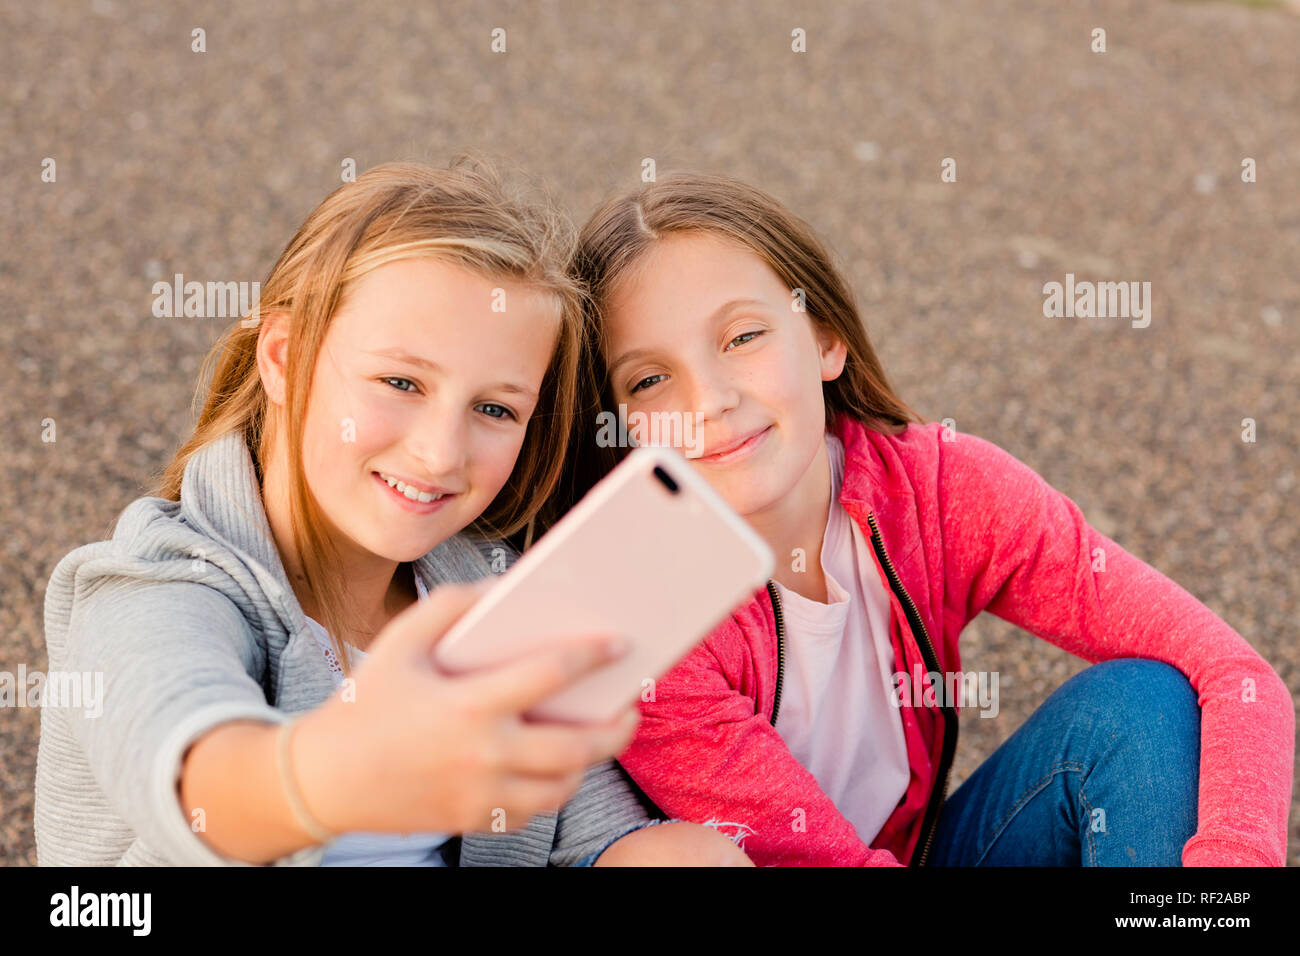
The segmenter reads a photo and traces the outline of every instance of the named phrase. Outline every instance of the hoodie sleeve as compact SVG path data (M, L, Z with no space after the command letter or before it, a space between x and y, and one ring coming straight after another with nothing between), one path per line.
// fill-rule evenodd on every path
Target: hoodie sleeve
M654 700L640 702L642 720L635 738L618 760L645 793L663 811L675 818L735 831L733 839L757 865L842 865L903 866L889 851L871 849L820 788L814 776L799 763L765 717L755 713L754 701L735 687L709 644L727 639L716 632L656 683Z
M63 640L50 647L51 668L102 677L102 706L96 709L59 708L51 729L66 745L46 750L45 778L56 782L68 774L59 772L60 753L66 752L71 767L73 746L83 754L99 787L142 843L174 865L251 865L216 853L192 828L179 796L180 770L189 747L209 731L231 720L254 720L280 724L290 716L269 705L256 675L265 667L264 653L239 609L216 589L188 581L143 581L115 576L83 588ZM78 820L75 809L45 820L45 838L62 845L95 827L94 815ZM272 865L317 865L324 847L313 846L273 861Z
M662 819L617 763L611 760L589 767L579 790L560 809L557 816L553 848L549 860L551 866L577 866L589 856L597 856L624 835Z
M1284 865L1292 784L1295 717L1291 695L1280 677L1246 640L1187 591L1089 525L1075 503L1010 454L987 441L967 433L950 442L940 441L940 505L948 601L965 599L965 607L948 608L966 623L984 609L1091 663L1122 657L1157 659L1180 669L1197 692L1202 726L1198 829L1182 850L1183 866Z

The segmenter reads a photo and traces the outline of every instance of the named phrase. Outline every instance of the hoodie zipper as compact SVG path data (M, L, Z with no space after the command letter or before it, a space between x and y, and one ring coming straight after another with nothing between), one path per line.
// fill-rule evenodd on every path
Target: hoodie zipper
M775 726L779 709L782 687L785 656L783 620L778 592L773 581L769 579L767 583L767 589L773 605L776 625L778 656L778 668L773 710L771 717L771 725Z
M957 716L954 708L945 706L941 710L944 720L944 737L940 765L941 787L937 801L932 795L923 820L921 852L912 861L911 865L924 867L936 830L941 808L946 798L950 771L956 744ZM886 551L874 518L874 512L869 512L867 518L872 531L872 544L890 580L891 586L904 608L914 637L918 642L929 671L940 673L939 662L924 624L915 605L903 586Z
M874 512L868 512L868 519L872 532L873 547L886 570L893 590L904 607L912 633L922 650L928 670L939 673L939 663L928 633L915 605L903 586L886 551L874 519ZM944 742L941 758L941 776L942 782L937 802L932 795L923 820L923 836L921 853L914 858L911 865L924 866L932 843L942 805L946 799L950 771L956 743L957 715L952 708L942 707L945 725ZM773 709L770 722L775 727L779 710L785 663L784 625L778 593L773 581L769 579L766 586L773 606L777 633L778 667Z

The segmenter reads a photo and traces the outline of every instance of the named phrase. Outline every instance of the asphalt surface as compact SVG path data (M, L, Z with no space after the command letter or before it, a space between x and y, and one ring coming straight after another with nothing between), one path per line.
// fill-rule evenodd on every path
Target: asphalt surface
M346 157L362 168L397 158L442 162L462 146L510 159L551 184L577 219L640 174L641 162L728 172L768 188L811 222L840 254L858 294L870 333L900 394L924 415L1000 444L1073 499L1097 528L1181 584L1249 640L1300 697L1298 475L1300 352L1300 18L1291 9L1162 0L1095 3L969 2L647 5L580 3L228 3L213 11L178 3L156 8L100 1L0 7L0 389L0 670L45 669L41 603L52 566L74 546L100 538L187 433L199 364L221 321L153 318L151 284L164 276L259 282L306 213L336 185ZM999 717L963 717L953 789L1084 661L986 614L965 631L963 667L1001 673ZM20 707L0 712L0 863L35 864L32 791L40 713ZM1044 317L1042 285L1071 273L1080 279L1150 281L1151 323ZM1293 807L1288 863L1300 864L1300 816ZM490 52L492 28L506 28L506 53ZM939 181L943 158L956 159L957 182ZM792 29L806 30L806 54L791 52ZM1095 26L1107 30L1106 53L1090 50ZM1256 160L1256 182L1241 182L1242 158ZM43 158L55 159L57 181L41 182ZM205 29L206 53L192 52L192 29ZM1257 441L1242 442L1244 418L1256 421Z

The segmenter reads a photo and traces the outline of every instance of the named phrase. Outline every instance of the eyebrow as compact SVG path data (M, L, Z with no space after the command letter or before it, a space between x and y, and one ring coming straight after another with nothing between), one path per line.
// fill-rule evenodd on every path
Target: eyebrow
M731 311L741 306L756 306L769 307L769 303L763 300L751 298L737 298L728 301L717 308L706 321L711 324L716 322ZM612 377L617 369L626 362L644 355L653 353L655 349L645 348L631 349L622 355L614 362L608 366L608 374Z
M444 371L439 365L420 356L414 355L399 349L381 349L377 350L362 350L367 354L390 359L424 368L441 375ZM535 391L515 383L503 381L487 386L492 389L524 395L535 399L538 397Z

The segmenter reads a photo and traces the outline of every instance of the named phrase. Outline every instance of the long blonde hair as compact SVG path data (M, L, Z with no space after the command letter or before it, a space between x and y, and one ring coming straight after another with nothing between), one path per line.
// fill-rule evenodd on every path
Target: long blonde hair
M567 437L572 429L578 365L587 318L582 287L565 271L574 247L574 227L547 194L527 195L523 190L509 191L498 169L483 157L461 154L444 169L416 163L388 163L373 168L331 193L307 218L270 271L257 304L215 344L203 367L214 370L202 402L194 432L160 474L154 496L179 501L185 467L195 452L232 431L242 432L261 481L273 438L273 421L257 366L258 317L275 312L288 313L289 329L284 416L293 546L345 672L351 672L342 638L345 629L367 633L346 597L347 589L319 504L309 490L303 470L302 433L317 354L343 297L363 275L391 261L422 257L438 259L487 277L509 277L551 295L559 322L559 336L513 472L499 494L466 532L481 538L503 538L529 526L560 479Z
M584 343L578 414L581 425L573 434L559 493L548 503L538 525L545 531L619 461L622 450L603 447L593 439L599 412L616 412L604 359L606 328L603 316L615 288L634 271L653 243L668 234L690 232L711 233L743 245L760 257L791 290L803 289L808 318L817 327L831 330L848 347L842 375L822 385L828 429L843 412L876 431L897 435L912 422L926 422L895 393L869 339L852 292L829 249L819 240L811 226L771 195L731 176L685 171L666 174L654 182L638 185L605 201L581 229L571 271L586 287L590 334Z

